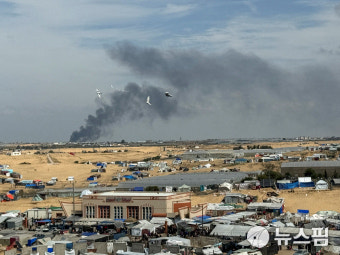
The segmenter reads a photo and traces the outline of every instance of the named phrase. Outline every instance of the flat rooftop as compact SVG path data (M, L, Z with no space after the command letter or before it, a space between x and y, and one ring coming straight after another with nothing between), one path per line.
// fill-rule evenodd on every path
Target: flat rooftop
M129 197L134 196L143 197L153 196L160 197L165 197L178 194L179 193L165 192L135 192L119 192L109 191L111 192L106 192L93 194L91 195L100 196L110 196Z

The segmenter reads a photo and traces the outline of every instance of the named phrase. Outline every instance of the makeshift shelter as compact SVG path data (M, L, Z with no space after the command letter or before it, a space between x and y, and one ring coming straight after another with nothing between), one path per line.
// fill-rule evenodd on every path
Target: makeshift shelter
M84 189L80 195L80 199L81 198L85 195L89 195L93 194L93 192L87 189L85 191Z
M124 175L123 178L125 178L127 180L135 180L138 179L134 176L130 175Z
M32 201L39 202L39 201L43 201L43 200L39 194L36 194L32 199Z
M334 211L318 211L316 214L320 216L322 216L326 218L330 217L328 218L336 217L340 215L338 212Z
M219 185L219 191L225 190L229 191L233 191L232 190L233 185L231 183L225 182Z
M340 178L335 178L331 180L332 189L336 189L340 188Z
M269 212L273 212L279 215L279 214L283 213L284 205L283 203L275 203L257 202L251 202L253 203L249 203L247 207L248 210L262 211Z
M228 205L226 205L222 203L208 203L207 209L207 213L214 216L220 216L224 215L227 211L231 211L235 209L234 206ZM222 213L219 213L220 212Z
M244 203L244 198L245 200L246 195L239 193L230 193L232 194L227 194L222 201L227 204L233 204L240 203Z
M318 190L328 190L329 186L328 188L328 184L327 182L323 180L318 180L320 181L316 182L315 189Z
M8 193L7 195L6 193L6 197L10 199L10 200L14 200L14 196L12 194Z
M23 218L21 217L14 217L16 218L11 218L6 221L7 228L18 229L23 226Z
M304 217L309 216L309 210L301 209L297 209L297 213L296 216L299 216Z
M248 230L253 227L249 226L233 225L229 225L219 224L214 228L210 234L210 236L218 236L237 237L246 237Z
M279 190L280 189L291 189L298 188L299 186L299 182L294 182L292 183L278 183L276 184Z
M156 230L160 225L158 224L154 224L149 222L145 220L140 220L138 224L133 226L131 229L131 235L136 236L140 236L145 233L146 234L150 234L155 232Z
M167 225L169 225L169 226L174 224L174 221L166 217L153 217L150 221L150 223L155 224L164 225L167 220Z
M276 182L276 180L274 179L261 179L260 182L261 187L265 188L270 187L271 187L275 186Z
M183 186L178 187L178 191L181 192L190 192L191 191L191 187L185 184L181 185Z
M4 183L7 183L14 184L14 179L12 178L6 178L4 181Z

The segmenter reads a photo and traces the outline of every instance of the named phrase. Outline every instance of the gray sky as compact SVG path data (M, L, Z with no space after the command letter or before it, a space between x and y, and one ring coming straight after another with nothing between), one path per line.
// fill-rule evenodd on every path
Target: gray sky
M338 71L340 52L340 3L336 1L264 1L155 1L67 1L0 1L1 91L2 96L0 142L43 142L68 141L72 135L74 141L97 140L102 141L123 139L130 141L153 139L194 139L248 137L291 137L303 135L316 136L327 136L338 135L339 117L337 102L340 86ZM168 98L164 96L164 91L170 91L174 97ZM95 93L97 87L103 94L100 100ZM152 105L145 104L146 96L150 96Z

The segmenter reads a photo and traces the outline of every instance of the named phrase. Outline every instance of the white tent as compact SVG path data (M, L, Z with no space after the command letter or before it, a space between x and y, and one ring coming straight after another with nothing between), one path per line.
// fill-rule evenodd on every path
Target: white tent
M301 183L305 183L312 182L312 181L311 177L298 177L298 182Z
M93 194L93 192L87 189L88 190L83 190L80 196L81 199L84 195L89 195Z
M226 190L232 191L232 189L233 185L231 183L225 182L219 185L219 186L221 190L224 189L228 189Z
M178 191L181 192L190 192L191 191L191 187L187 185L184 184L178 188Z
M320 181L316 182L315 189L318 190L328 190L328 184L327 182L323 180L318 180Z
M165 223L165 221L167 221L167 225L172 225L174 224L173 220L170 219L166 217L152 217L152 220L151 218L150 223L155 224L164 225Z

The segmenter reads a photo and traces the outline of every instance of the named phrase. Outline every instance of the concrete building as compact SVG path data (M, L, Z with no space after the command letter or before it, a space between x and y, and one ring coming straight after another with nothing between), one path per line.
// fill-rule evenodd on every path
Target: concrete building
M179 214L179 208L186 207L191 208L191 204L190 193L142 192L106 192L102 193L89 195L84 195L82 205L83 217L90 218L99 218L122 219L132 218L149 220L152 216L165 217L173 217Z

